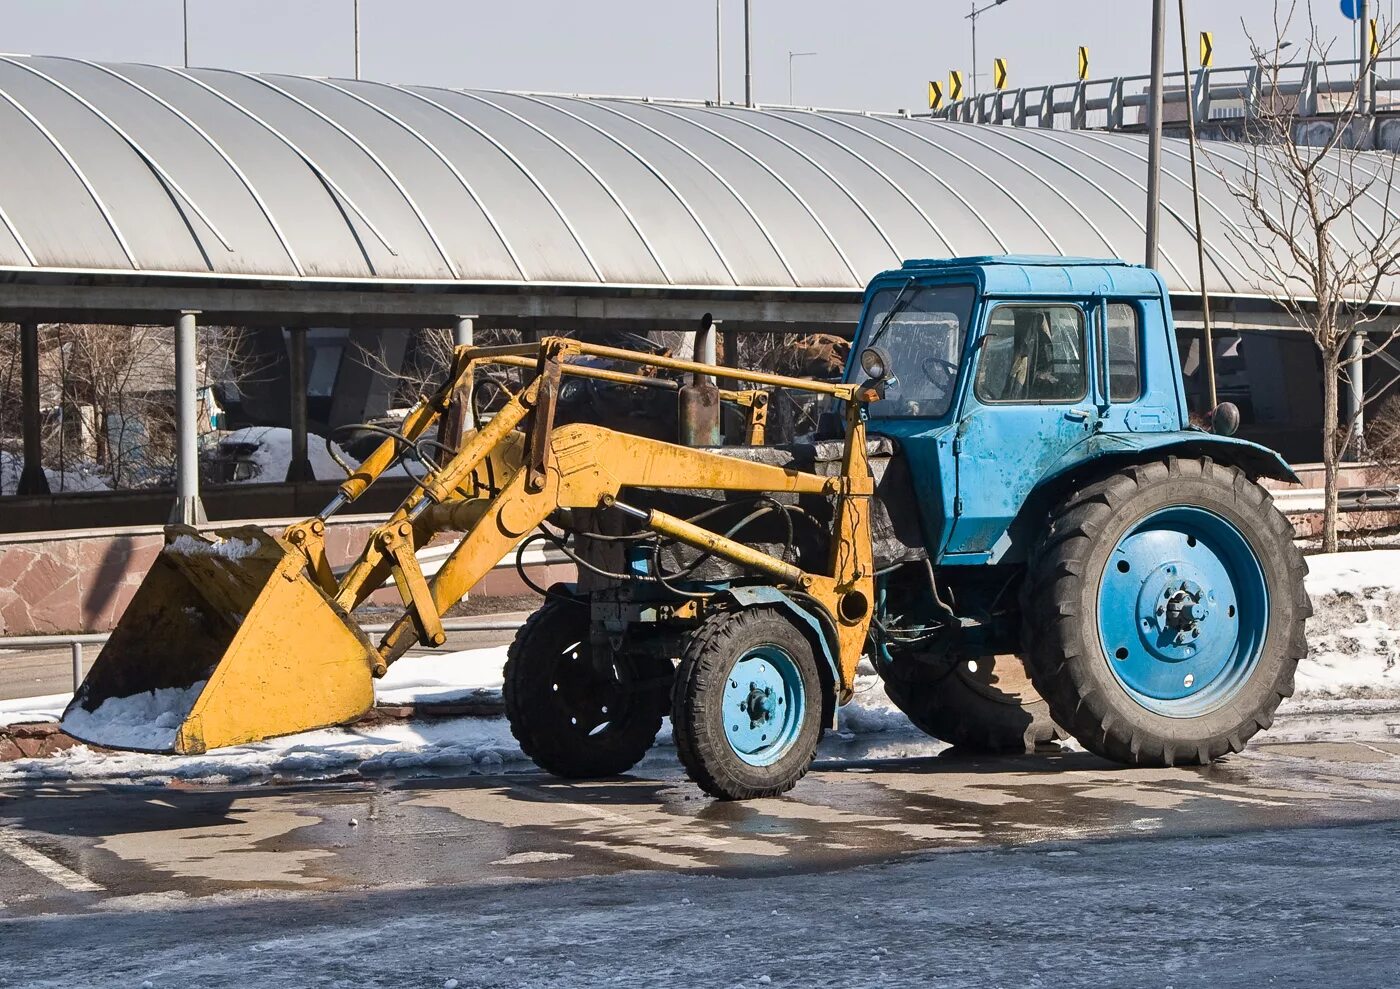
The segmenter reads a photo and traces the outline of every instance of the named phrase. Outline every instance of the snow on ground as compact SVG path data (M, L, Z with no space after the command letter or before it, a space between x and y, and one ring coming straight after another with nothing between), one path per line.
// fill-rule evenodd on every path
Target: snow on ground
M486 692L499 693L503 685L502 672L506 657L506 645L482 649L468 650L440 655L417 655L404 657L392 664L386 676L376 683L376 698L380 704L430 703L459 700Z
M275 774L320 775L353 769L368 771L444 769L490 772L529 765L503 719L466 717L323 730L221 750L195 758L129 753L99 754L80 746L52 758L0 764L0 778L127 779L155 783L170 779L237 780ZM1297 692L1284 711L1326 716L1330 712L1347 713L1352 707L1400 700L1400 549L1310 557L1307 584L1316 611L1309 625L1310 654L1298 667ZM411 656L398 661L377 685L378 701L389 704L443 702L499 694L505 646L435 655ZM835 742L863 741L863 757L900 754L923 739L887 697L877 676L863 666L853 702L841 710ZM54 720L69 698L62 696L0 702L0 724L28 720ZM661 758L671 758L669 722L658 737Z

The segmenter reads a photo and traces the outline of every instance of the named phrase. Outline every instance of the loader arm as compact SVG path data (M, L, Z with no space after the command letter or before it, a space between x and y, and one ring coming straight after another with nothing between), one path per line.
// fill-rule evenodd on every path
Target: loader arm
M402 426L348 476L324 511L277 536L251 526L206 533L180 527L167 528L165 547L65 715L65 728L99 744L132 747L97 717L105 702L163 689L176 705L171 735L149 745L154 750L188 753L356 720L373 702L372 680L416 642L443 643L442 614L549 516L560 509L617 510L633 515L645 530L729 560L757 580L781 588L819 623L838 662L837 695L848 700L870 623L874 580L870 526L873 485L866 456L863 395L857 387L726 368L725 377L751 387L725 396L750 410L750 438L760 435L768 398L753 385L793 388L835 397L846 404L847 439L841 474L829 476L755 462L592 425L555 423L560 380L572 372L626 384L664 380L568 364L588 355L690 374L714 374L709 365L549 337L535 346L457 349L448 383L414 407ZM835 503L828 565L814 573L684 518L618 501L623 489L652 488L824 495ZM376 528L340 582L335 582L324 553L325 520L355 500L397 460L411 454L430 468L384 524ZM493 363L527 372L488 422L465 429L476 374ZM376 647L365 637L352 612L391 577L406 610ZM418 567L416 552L440 532L464 533L431 582ZM426 450L450 452L443 464ZM438 439L424 438L437 423Z

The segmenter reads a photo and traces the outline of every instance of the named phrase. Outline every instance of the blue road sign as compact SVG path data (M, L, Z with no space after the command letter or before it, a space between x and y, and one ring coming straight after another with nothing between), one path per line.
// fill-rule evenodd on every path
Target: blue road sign
M1341 11L1346 18L1353 20L1359 20L1361 16L1361 0L1340 0Z

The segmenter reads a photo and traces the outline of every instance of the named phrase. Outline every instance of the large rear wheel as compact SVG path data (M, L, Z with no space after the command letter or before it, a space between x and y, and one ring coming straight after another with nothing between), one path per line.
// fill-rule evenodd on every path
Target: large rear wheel
M991 754L1025 752L1064 736L1051 717L1048 706L1031 681L1022 658L1013 654L960 659L945 673L922 679L900 679L892 676L883 682L887 695L918 729L967 752Z
M504 699L508 722L523 751L542 769L565 778L595 778L622 774L641 760L655 740L665 712L670 663L659 659L653 668L641 669L641 659L632 655L611 655L605 663L596 661L589 635L589 610L586 603L551 597L520 629L510 647L504 673Z
M1173 460L1134 467L1085 488L1056 509L1028 573L1023 610L1032 677L1054 716L1086 749L1120 762L1147 765L1204 764L1243 747L1253 734L1268 727L1281 700L1292 693L1295 668L1307 651L1303 625L1312 611L1302 582L1308 567L1293 542L1293 531L1262 489L1236 469L1204 460Z

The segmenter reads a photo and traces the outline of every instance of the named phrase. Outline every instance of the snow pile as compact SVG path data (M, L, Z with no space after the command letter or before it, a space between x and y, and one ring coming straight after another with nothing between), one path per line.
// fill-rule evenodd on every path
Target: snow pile
M55 493L69 493L111 490L111 479L94 463L82 462L64 471L45 467L45 473L51 491ZM9 451L0 451L0 494L9 495L16 493L23 468L23 456Z
M193 708L207 681L199 681L186 688L164 688L125 697L107 699L92 712L78 706L69 711L60 724L63 731L76 738L98 744L155 752L173 750L178 729Z
M254 447L251 459L258 472L244 483L279 483L285 479L291 460L292 434L290 429L279 427L246 427L221 435L220 444L247 444ZM308 433L307 456L317 480L342 480L346 475L328 451L323 437ZM339 447L335 446L336 453L349 462Z
M524 769L530 765L503 719L458 718L327 729L221 749L197 756L174 756L131 752L101 753L79 746L45 759L29 759L0 764L0 781L22 779L135 781L158 785L174 779L224 783L271 776L321 777L349 770L371 773L420 769L498 773L510 765Z
M1306 584L1315 612L1308 624L1309 654L1298 667L1296 686L1298 695L1352 698L1400 694L1400 567L1400 550L1378 550L1310 556Z
M165 551L175 555L190 556L217 556L233 561L240 560L255 553L259 548L259 544L256 540L228 539L219 539L213 542L186 534L178 537L165 547Z
M285 479L291 460L292 435L290 429L279 427L246 427L223 434L220 438L220 444L247 444L255 447L250 459L256 468L256 475L239 483L280 483ZM325 438L308 432L307 455L316 480L342 481L347 475L327 449ZM331 443L332 448L346 463L354 465L356 461L337 444ZM384 472L384 476L406 476L407 472L401 463Z
M451 701L487 694L499 694L503 685L503 670L508 646L499 646L436 655L405 656L394 663L384 678L375 683L376 700L383 704L430 703Z

